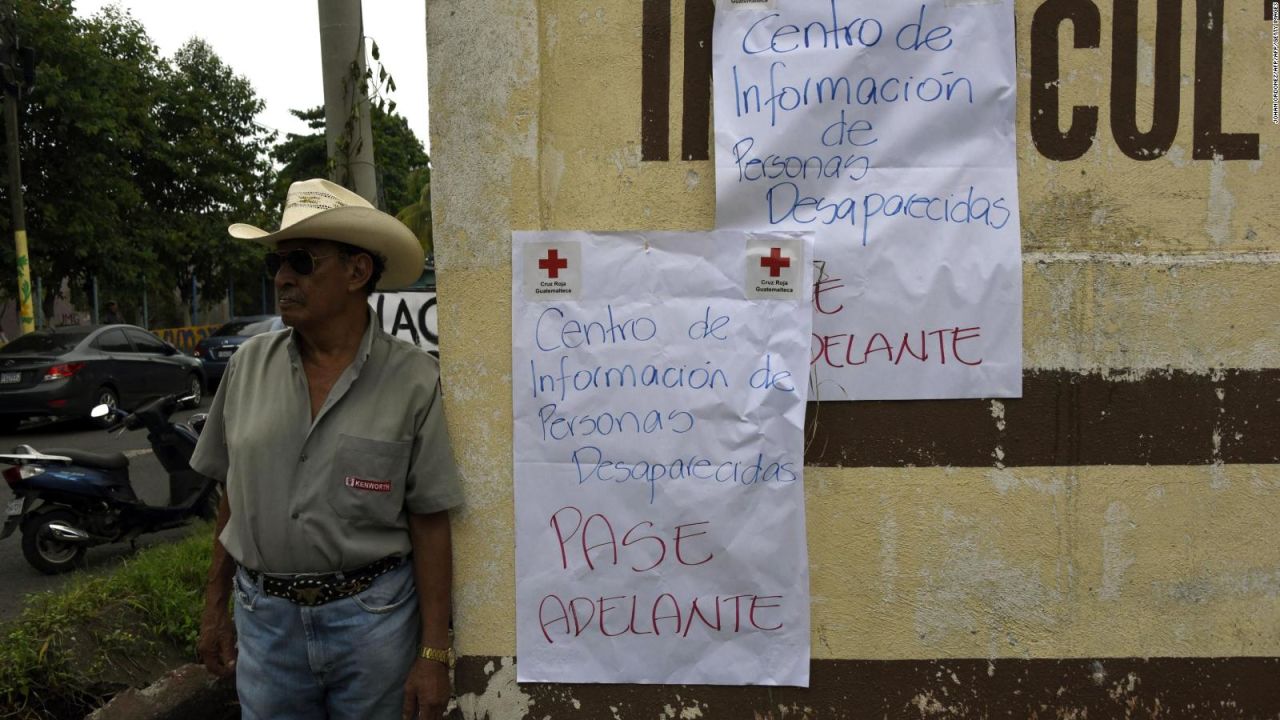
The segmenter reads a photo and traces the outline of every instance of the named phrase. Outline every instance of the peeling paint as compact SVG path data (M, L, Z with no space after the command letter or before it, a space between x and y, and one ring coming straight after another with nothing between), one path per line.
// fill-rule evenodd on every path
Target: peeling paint
M1006 427L1004 404L998 400L992 400L990 411L992 416L996 421L996 428L999 433L1003 433ZM995 469L1000 469L1004 468L1004 463L1005 453L1002 445L998 443L995 447L992 454L995 460L994 465Z
M1211 162L1209 177L1209 189L1207 202L1205 232L1215 245L1226 245L1230 239L1230 227L1232 215L1236 202L1234 197L1227 187L1227 165L1218 157Z
M1280 347L1280 323L1273 322L1269 309L1280 305L1280 284L1271 280L1280 269L1280 252L1198 254L1185 256L1112 254L1089 259L1073 253L1027 253L1023 286L1027 305L1027 323L1024 329L1025 365L1030 368L1086 370L1153 370L1174 368L1204 372L1213 367L1264 368L1275 366L1275 348Z
M1230 486L1230 481L1225 472L1224 462L1216 461L1209 466L1210 478L1209 487L1215 490L1221 490ZM1216 429L1213 435L1213 439L1215 451L1217 451L1220 445L1220 434Z
M1004 403L998 400L991 400L991 408L990 410L992 417L996 419L996 425L997 429L1002 431L1006 428L1005 419L1005 408Z
M1215 387L1214 392L1219 404L1218 413L1211 435L1211 445L1212 463L1210 467L1211 476L1210 485L1212 489L1219 490L1229 487L1230 483L1223 468L1222 451L1222 430L1221 423L1226 410L1223 406L1226 396L1225 387Z
M1000 535L997 528L944 508L940 531L944 538L942 555L934 560L926 560L920 571L921 586L913 599L915 633L924 644L940 643L953 634L976 635L987 638L992 656L1018 653L1019 637L1029 626L1054 626L1051 610L1059 596L1058 590L1045 584L1038 571L1011 563L994 540Z
M437 267L441 273L456 267L500 267L509 264L509 239L499 229L525 223L511 217L511 195L494 189L508 186L519 161L533 162L538 154L536 116L515 111L520 96L533 91L539 67L536 11L517 12L504 0L469 0L465 3L450 3L451 12L428 12L428 29L433 57L452 57L459 62L430 63L432 156L436 168L448 168L448 181L432 191ZM500 128L504 131L476 133L476 128Z
M703 717L702 709L697 706L691 706L682 708L679 716L680 720L697 720Z
M703 709L696 703L691 705L687 705L682 702L678 708L669 703L664 705L659 720L698 720L703 717ZM679 695L676 700L680 701Z
M531 698L516 681L516 667L514 658L504 657L500 660L501 666L496 672L489 676L483 693L465 693L456 697L457 706L466 720L496 720L500 718L528 718L532 703Z
M1149 88L1154 86L1155 48L1145 38L1139 37L1137 44L1137 77L1139 84L1143 87Z
M1211 576L1199 576L1162 584L1158 590L1158 594L1177 603L1200 605L1223 600L1238 600L1245 599L1274 601L1280 598L1280 569L1268 568L1258 568L1238 573L1223 573Z
M919 713L919 717L968 717L967 709L964 704L953 704L945 705L933 696L932 691L925 691L912 698L911 703Z
M542 170L542 179L544 202L549 203L554 203L559 193L562 179L566 170L565 158L562 152L551 143L542 149L542 156L540 166Z
M1097 264L1139 266L1151 265L1162 266L1218 266L1226 264L1263 265L1280 265L1280 252L1261 251L1257 252L1203 252L1183 255L1166 253L1092 253L1070 252L1040 252L1032 251L1023 253L1024 264L1056 263L1071 264Z
M1105 601L1113 601L1120 598L1125 573L1135 562L1132 550L1126 549L1126 537L1136 525L1129 519L1128 511L1123 503L1116 501L1109 504L1105 517L1106 523L1102 530L1102 577L1098 595L1099 599Z
M619 177L625 176L629 170L638 170L641 166L641 147L637 144L630 144L621 148L617 148L611 151L608 156L610 162L616 170Z
M544 26L545 30L544 34L547 53L554 53L558 47L560 38L559 25L559 16L554 13L548 13L544 18Z

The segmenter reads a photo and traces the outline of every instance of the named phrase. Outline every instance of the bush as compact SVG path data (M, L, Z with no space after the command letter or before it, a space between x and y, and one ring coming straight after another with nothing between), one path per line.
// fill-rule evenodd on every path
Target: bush
M0 630L0 718L24 720L81 717L126 687L145 685L176 664L194 659L205 576L209 566L212 535L208 524L198 524L187 538L145 549L108 574L80 576L61 592L48 592L30 596L20 617Z

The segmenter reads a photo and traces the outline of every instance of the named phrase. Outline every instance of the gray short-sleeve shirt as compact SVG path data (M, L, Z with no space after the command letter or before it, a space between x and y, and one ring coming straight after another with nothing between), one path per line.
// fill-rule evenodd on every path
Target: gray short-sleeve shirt
M225 482L231 516L219 539L230 555L244 566L269 573L329 572L353 569L391 554L409 554L408 513L427 514L461 505L462 495L443 412L437 360L419 348L387 335L372 317L355 359L335 384L314 423L311 419L308 385L291 329L252 337L232 357L190 464L197 471Z

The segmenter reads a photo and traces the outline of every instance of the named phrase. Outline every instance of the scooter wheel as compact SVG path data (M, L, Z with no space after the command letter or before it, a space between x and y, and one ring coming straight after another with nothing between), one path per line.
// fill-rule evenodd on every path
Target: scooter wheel
M51 575L64 573L83 566L83 561L86 551L86 545L79 543L69 543L54 538L48 527L50 523L62 523L73 526L79 525L79 518L69 510L53 510L39 516L23 527L22 547L24 556L31 565L43 573Z

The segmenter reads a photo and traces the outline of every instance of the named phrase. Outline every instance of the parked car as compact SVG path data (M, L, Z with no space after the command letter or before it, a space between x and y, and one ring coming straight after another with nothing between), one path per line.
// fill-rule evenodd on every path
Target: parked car
M209 392L213 392L223 376L230 358L243 342L254 335L285 328L278 315L254 315L234 318L220 327L213 334L198 342L193 354L202 362Z
M199 360L189 357L143 328L124 324L73 326L42 330L21 336L0 349L0 429L11 430L26 418L36 416L64 419L88 418L93 407L103 404L131 409L150 399L173 393L195 396L192 405L198 405L203 395L204 373Z

